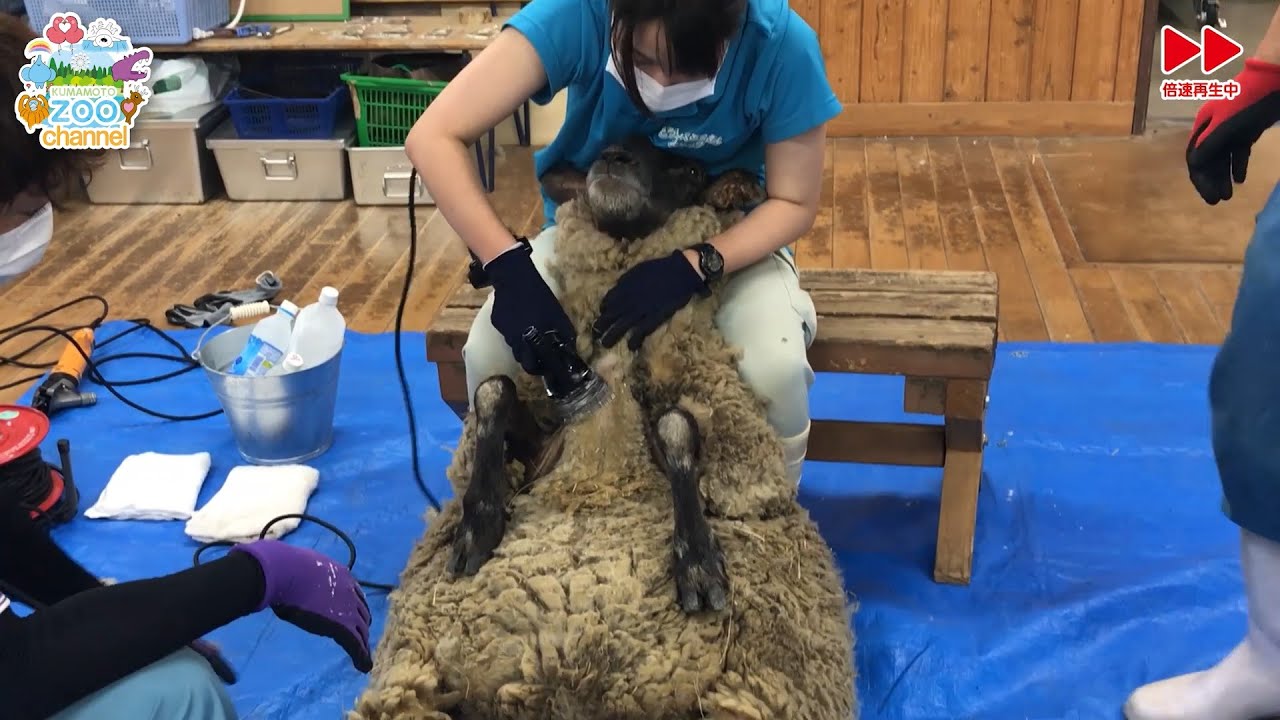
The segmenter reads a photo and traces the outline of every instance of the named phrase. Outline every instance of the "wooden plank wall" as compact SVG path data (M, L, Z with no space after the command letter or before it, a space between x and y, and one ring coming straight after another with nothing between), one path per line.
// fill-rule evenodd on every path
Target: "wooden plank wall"
M820 35L830 81L847 109L828 129L832 136L1129 134L1132 130L1141 56L1145 0L791 0L791 5Z

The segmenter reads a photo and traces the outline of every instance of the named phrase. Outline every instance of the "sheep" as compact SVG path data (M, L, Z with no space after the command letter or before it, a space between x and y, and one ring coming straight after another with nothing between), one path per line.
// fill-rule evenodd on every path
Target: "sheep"
M762 198L763 192L753 175L731 170L709 188L703 167L660 152L641 137L631 137L626 144L607 148L587 177L560 168L543 179L561 202L584 196L593 234L604 247L574 243L552 271L561 284L571 275L575 287L590 277L597 287L570 294L570 301L590 299L590 307L567 308L571 315L586 319L621 271L644 258L628 246L643 238L649 252L666 254L683 247L655 243L649 238L676 210L689 206L705 192L708 204L726 214ZM688 612L724 608L728 584L718 543L706 523L699 498L696 457L700 444L698 424L689 408L676 405L682 399L705 404L724 402L725 382L735 379L727 356L710 376L699 374L700 364L684 362L689 357L710 357L698 338L713 327L708 318L693 317L685 332L666 332L675 345L650 349L641 361L615 355L602 362L632 365L643 380L634 397L648 418L647 437L655 459L668 478L675 503L674 566L679 604ZM507 446L527 464L523 485L536 481L538 469L555 463L562 447L554 442L547 446L547 436L517 396L516 383L500 375L481 384L476 391L476 460L465 494L450 567L455 572L474 574L500 541L505 525L505 462ZM776 505L790 501L791 484L758 484L749 473L721 473L735 485L714 490L709 497L717 505L734 502L738 508L713 508L711 512L735 517L752 512L772 513ZM594 349L587 332L578 332L580 349L588 354ZM753 428L758 442L767 443L768 428L759 423ZM746 387L737 382L738 401L752 402ZM704 228L709 238L723 223L713 222ZM573 428L578 437L597 437L580 427ZM594 180L591 192L584 193L588 178ZM566 430L552 417L555 431ZM671 240L680 243L682 235L671 235ZM607 423L596 429L608 433ZM713 302L703 309L716 310Z
M622 343L605 351L594 344L590 330L603 295L627 268L717 235L760 190L741 173L729 174L708 187L696 164L640 143L619 149L639 157L632 180L651 196L659 185L688 188L640 239L624 241L606 232L610 207L650 212L655 202L629 203L616 182L600 197L570 173L543 177L551 195L561 194L555 276L578 333L577 350L613 389L601 410L561 428L537 379L494 377L479 385L448 473L457 498L431 519L391 596L386 629L375 651L374 670L347 720L486 718L577 720L682 718L846 720L857 716L851 613L831 551L797 498L761 403L736 372L737 352L713 329L718 293L694 299L633 353ZM468 558L476 560L474 572L453 572Z

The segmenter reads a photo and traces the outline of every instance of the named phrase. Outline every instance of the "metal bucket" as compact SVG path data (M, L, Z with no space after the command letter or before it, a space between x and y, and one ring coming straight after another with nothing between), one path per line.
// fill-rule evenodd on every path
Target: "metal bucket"
M332 442L341 352L320 365L299 371L276 376L246 377L227 374L221 369L230 367L249 339L254 326L248 325L224 332L202 344L192 355L204 369L229 422L239 453L249 462L260 465L273 465L297 463L316 457L328 450Z

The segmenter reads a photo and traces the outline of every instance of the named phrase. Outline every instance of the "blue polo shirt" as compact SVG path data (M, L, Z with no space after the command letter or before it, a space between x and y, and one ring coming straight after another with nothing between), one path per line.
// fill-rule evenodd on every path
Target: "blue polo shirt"
M834 118L844 109L829 84L817 35L789 6L787 0L750 0L743 20L731 39L712 95L698 102L647 118L632 103L623 85L605 70L610 53L608 0L532 0L506 23L523 34L537 50L549 80L531 99L545 106L560 90L567 90L565 120L555 140L535 154L535 171L539 177L552 167L566 162L584 172L606 146L636 132L647 135L654 144L703 163L712 175L736 168L756 169L763 180L765 146L804 133ZM543 194L546 225L554 224L555 204Z

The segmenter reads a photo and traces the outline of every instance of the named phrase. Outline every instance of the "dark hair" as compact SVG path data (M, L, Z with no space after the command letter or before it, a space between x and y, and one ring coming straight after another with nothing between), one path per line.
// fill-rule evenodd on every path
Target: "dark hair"
M638 26L655 21L660 23L666 47L666 57L670 71L710 78L716 71L728 41L737 29L746 10L746 0L609 0L612 17L610 35L614 58L629 97L647 115L653 115L641 98L636 81L634 57L634 35Z
M24 53L27 43L40 35L19 18L6 13L0 13L0 111L4 116L0 123L0 210L4 210L25 190L38 191L54 202L77 185L84 173L91 170L105 153L93 150L49 150L40 145L38 134L30 134L18 120L14 110L16 98L26 90L18 75L21 68L29 62Z

